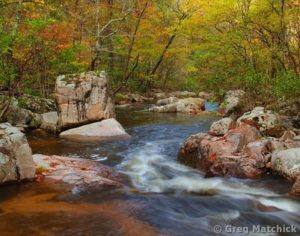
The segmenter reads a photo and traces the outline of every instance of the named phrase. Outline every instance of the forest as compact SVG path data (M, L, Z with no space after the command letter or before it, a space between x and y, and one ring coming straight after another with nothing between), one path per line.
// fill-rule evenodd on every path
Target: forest
M287 236L300 235L300 0L0 0L0 236L208 236L273 235Z
M298 0L162 0L78 0L74 1L36 0L0 0L0 80L1 90L10 94L23 93L49 97L58 74L74 74L85 71L97 71L104 70L108 73L115 92L124 90L144 92L153 88L159 88L165 90L188 90L192 91L205 90L221 94L228 89L241 88L267 101L299 97L300 79L300 8Z

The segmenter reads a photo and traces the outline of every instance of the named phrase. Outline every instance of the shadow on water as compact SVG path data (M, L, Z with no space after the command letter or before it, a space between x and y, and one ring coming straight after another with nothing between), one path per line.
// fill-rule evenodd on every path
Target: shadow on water
M87 158L97 160L104 164L112 166L115 170L129 176L124 181L124 187L117 189L106 188L102 189L90 189L74 194L63 186L53 186L43 183L31 183L20 185L0 187L0 229L1 235L73 235L176 235L180 236L215 235L212 229L214 225L230 225L252 227L252 225L293 225L300 228L300 205L298 200L289 198L287 194L292 184L280 178L270 177L255 181L226 178L204 178L202 173L176 163L177 152L182 142L191 134L207 131L211 123L218 118L210 115L196 116L189 116L181 114L158 114L145 112L141 107L118 109L118 119L132 137L130 140L84 144L73 143L53 137L42 137L30 136L30 143L35 153L62 155Z

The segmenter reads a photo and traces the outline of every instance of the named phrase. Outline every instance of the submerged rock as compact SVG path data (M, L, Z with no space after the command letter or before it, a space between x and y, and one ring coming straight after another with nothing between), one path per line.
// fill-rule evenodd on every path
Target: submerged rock
M61 182L75 186L82 187L94 187L106 185L119 186L120 184L118 181L117 175L110 168L103 165L98 162L90 160L77 158L73 158L57 156L49 156L37 154L33 155L33 159L37 172L39 180L43 179L56 181Z
M58 105L59 125L62 129L79 126L83 124L96 122L101 120L115 117L114 105L113 100L110 94L107 78L104 72L97 74L93 72L86 73L83 73L77 76L73 75L67 76L60 76L57 78L55 92L56 101Z
M32 158L32 153L26 138L24 134L20 132L18 128L12 126L8 123L2 123L0 126L0 184L8 182L16 182L24 180L29 180L35 178L35 171L34 164Z
M60 132L60 137L63 138L75 141L100 141L116 139L125 139L130 137L123 128L120 123L119 123L114 119L108 119L100 122L94 123L65 131L61 133Z
M205 110L205 100L204 100L200 98L187 98L185 99L180 99L176 102L172 103L162 106L156 106L149 109L149 111L153 112L162 113L181 113L196 114L200 113Z

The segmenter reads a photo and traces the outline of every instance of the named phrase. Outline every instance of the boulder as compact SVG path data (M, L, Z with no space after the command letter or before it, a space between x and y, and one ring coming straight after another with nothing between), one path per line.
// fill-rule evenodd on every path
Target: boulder
M16 182L33 179L35 176L35 169L34 164L32 158L32 153L26 138L24 134L20 132L18 128L14 127L8 123L2 123L0 126L0 183L12 182Z
M6 122L23 130L24 129L32 129L39 128L41 124L42 120L41 115L33 112L29 110L22 108L19 102L16 98L11 98L10 102L4 114L1 118L1 122ZM6 99L4 97L0 98L0 102L2 102L2 99Z
M121 139L128 138L130 137L123 128L120 123L119 123L114 119L108 119L100 122L98 122L72 129L63 132L58 135L62 138L63 138L75 141L101 141L108 140Z
M104 72L99 74L92 72L84 73L78 75L59 76L56 81L55 96L58 107L59 124L60 128L65 129L73 127L77 127L81 125L96 122L101 120L115 117L114 104L109 90L108 81Z
M269 141L268 146L270 150L272 153L277 151L281 151L294 148L300 147L300 143L299 141L293 140L287 139L289 140L284 140L273 138L268 138Z
M42 114L42 121L41 126L40 128L44 130L52 133L56 133L58 130L58 116L57 112L50 112Z
M279 115L274 112L267 110L266 111L264 107L256 107L250 112L245 113L244 115L239 118L237 122L238 124L245 123L253 126L259 129L259 130L262 134L267 135L278 137L278 138L282 136L286 128L282 120Z
M275 152L272 156L272 167L273 171L284 177L288 178L289 180L296 181L297 179L300 175L300 147L296 148L293 148L281 151Z
M180 100L176 97L170 97L168 98L163 99L159 100L158 100L156 104L159 106L171 104L179 101Z
M90 160L77 158L73 158L57 156L48 156L37 154L33 156L33 160L36 168L38 181L45 181L50 180L65 183L73 186L82 187L97 187L105 185L119 186L118 177L110 168L103 165L98 162Z
M162 106L156 106L149 108L150 113L151 112L162 113L176 113L177 111L177 104L175 103L171 103L173 104L169 104Z
M187 98L185 99L180 99L177 103L177 112L193 114L197 114L200 113L205 110L205 100L204 100L200 98Z
M210 133L213 135L218 136L222 136L226 134L229 130L234 128L235 127L235 123L233 119L229 117L228 118L224 118L220 120L213 123L210 128Z
M198 114L205 110L205 102L203 99L199 98L187 98L185 99L181 99L174 103L169 104L162 106L156 106L149 109L149 111L153 112L164 113L183 113L194 114Z
M293 186L291 192L291 194L299 197L300 195L300 176L299 176Z
M248 125L243 125L231 130L223 137L217 137L203 133L191 136L184 144L181 148L178 154L178 160L182 163L205 172L209 175L218 176L231 176L243 178L255 178L261 175L263 173L260 169L263 165L259 162L263 161L259 158L249 158L244 150L245 146L252 142L257 141L261 137L257 129Z
M220 108L221 112L225 114L225 115L229 115L239 109L240 109L239 106L241 106L242 102L242 100L245 96L246 95L245 91L241 90L231 90L227 92L226 92L224 101L221 105Z
M203 92L203 91L199 93L198 96L198 97L203 99L207 101L208 100L210 100L214 98L214 94L213 93Z

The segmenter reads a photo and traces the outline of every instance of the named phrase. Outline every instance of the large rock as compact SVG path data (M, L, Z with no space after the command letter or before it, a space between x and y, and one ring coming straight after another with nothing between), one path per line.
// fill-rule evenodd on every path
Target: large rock
M229 117L228 118L224 118L220 120L213 123L210 128L210 133L213 135L218 136L222 136L226 134L229 130L234 128L235 127L235 123L233 119Z
M272 169L277 173L293 181L297 181L296 180L300 175L300 148L290 148L292 149L282 150L284 151L275 152L272 156Z
M65 75L57 77L55 92L56 101L58 105L59 125L62 129L79 126L83 124L91 123L115 117L114 105L113 100L110 94L107 78L104 72L98 74L91 72L83 73L77 76L73 75L65 76Z
M231 130L223 137L216 137L209 134L200 134L191 136L184 144L181 148L178 155L178 160L182 163L205 172L209 175L231 176L243 178L256 178L262 174L261 168L262 164L260 163L261 159L255 158L249 158L244 151L245 146L256 141L261 137L257 129L251 126L244 125Z
M41 126L40 128L44 130L52 133L56 133L58 130L58 116L57 112L50 112L42 114L42 121Z
M245 123L253 126L259 129L262 134L278 137L281 137L286 129L285 125L283 121L280 117L279 115L274 112L267 110L266 111L264 107L256 107L250 112L245 113L244 115L239 118L237 122L238 124Z
M226 91L224 102L221 104L220 109L225 115L229 115L234 112L241 108L240 107L242 102L242 100L246 95L245 91L241 90L231 90L227 92Z
M229 130L225 135L220 137L212 132L210 134L204 133L193 135L187 139L187 140L181 148L178 154L178 160L182 163L205 172L209 176L230 176L242 178L257 178L263 175L273 167L274 170L281 169L282 163L279 168L278 163L274 167L274 157L276 157L274 153L286 150L292 150L295 148L300 147L300 142L290 138L284 138L279 139L270 137L266 138L262 138L259 131L255 127L242 123L234 129ZM284 137L291 137L287 133Z
M167 98L158 100L156 104L159 106L171 104L179 101L180 100L176 97L171 97Z
M41 115L33 112L22 107L19 101L15 98L10 98L10 100L8 107L7 107L5 112L1 118L1 122L6 122L21 129L32 129L39 128L41 124L42 120ZM0 103L4 102L2 101L4 100L8 101L9 99L9 98L1 96L0 99Z
M35 178L35 171L34 164L32 158L32 154L31 149L28 144L27 140L24 134L20 132L18 128L12 126L8 123L2 123L0 126L0 183L21 181L24 180L29 180Z
M181 99L174 103L169 104L162 106L156 106L149 109L149 111L153 112L164 113L183 113L194 114L198 114L205 110L205 100L204 100L200 98L187 98L185 99Z
M64 183L79 187L97 187L105 185L119 186L120 184L117 177L110 168L103 165L98 162L90 160L77 158L73 158L57 156L48 156L37 154L32 156L33 158L37 173L38 180L50 180Z
M94 123L65 131L61 133L60 132L60 137L63 138L76 141L99 141L115 139L122 139L130 137L123 128L120 123L119 123L114 119L108 119L100 122Z

